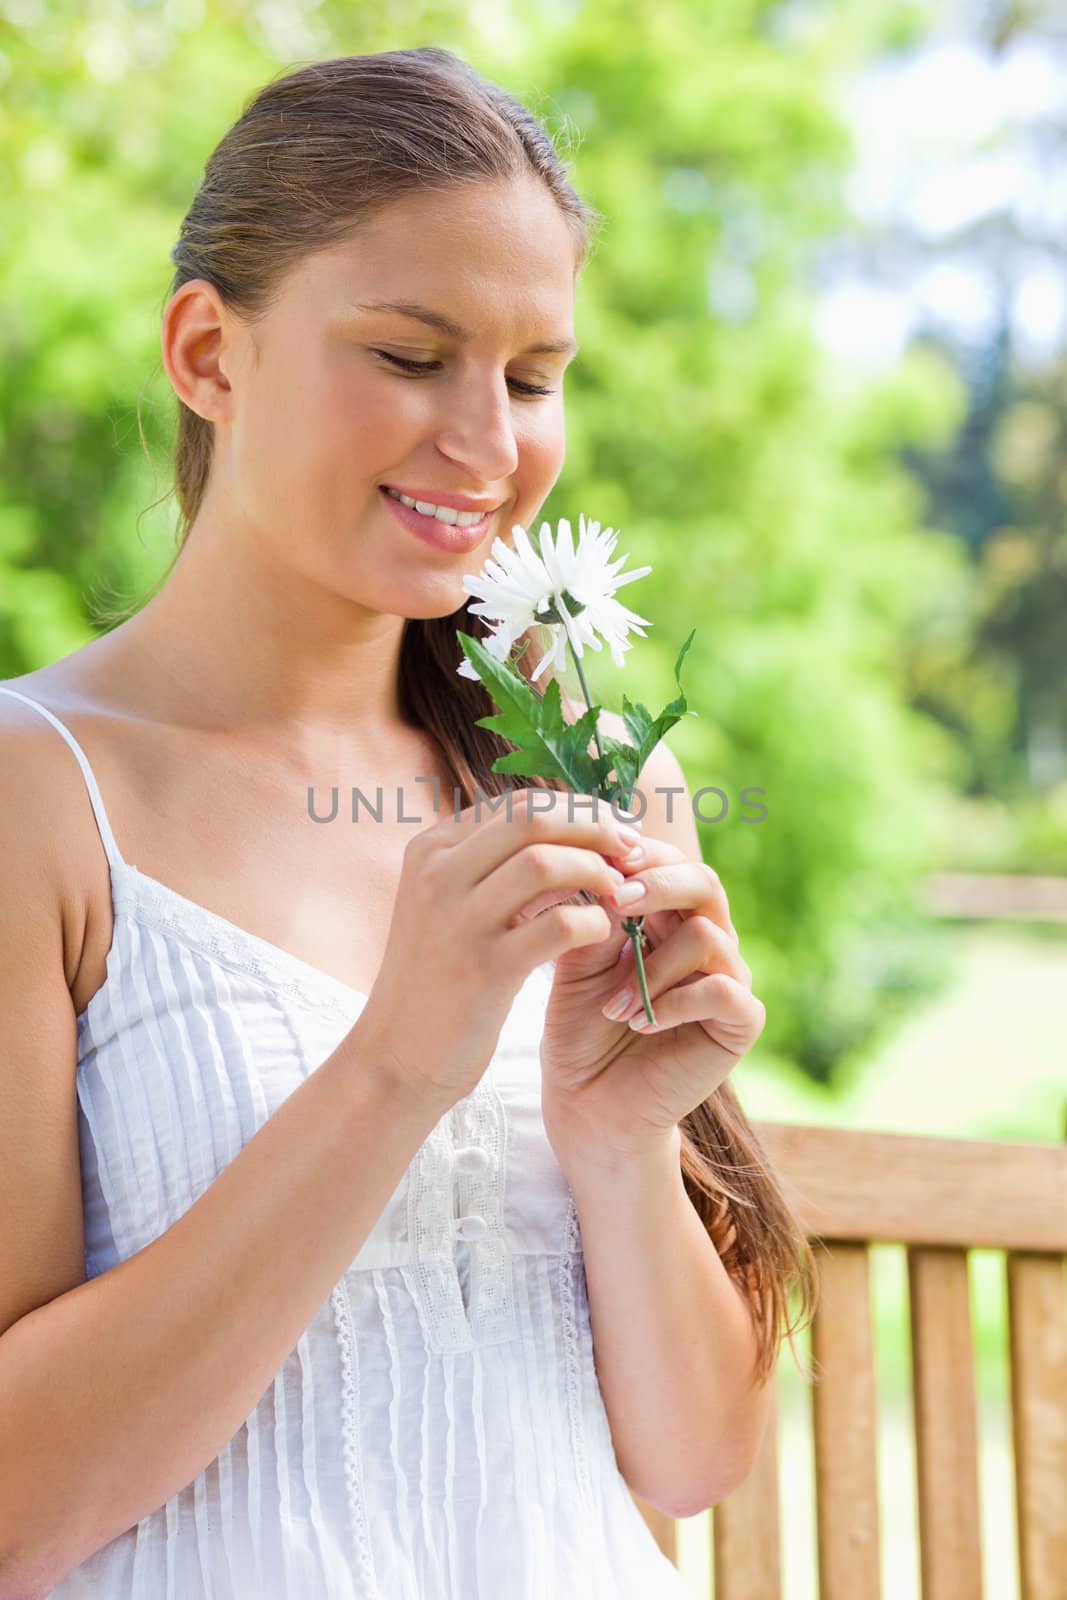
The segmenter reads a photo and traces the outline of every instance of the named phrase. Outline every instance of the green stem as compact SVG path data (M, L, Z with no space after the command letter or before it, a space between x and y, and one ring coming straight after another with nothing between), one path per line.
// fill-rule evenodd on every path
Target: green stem
M634 948L634 962L646 1018L651 1024L656 1021L648 991L643 958L644 935L643 930L644 917L631 917L622 922L623 930L630 938ZM592 710L593 702L579 656L576 650L565 618L561 618L562 623L581 686L587 708ZM603 752L596 720L594 720L594 735L598 756L603 760Z
M587 708L592 708L592 700L582 667L581 660L574 649L569 630L564 622L564 627L571 650L571 654L577 671ZM598 757L603 758L603 751L597 725L594 721L594 739L596 743Z

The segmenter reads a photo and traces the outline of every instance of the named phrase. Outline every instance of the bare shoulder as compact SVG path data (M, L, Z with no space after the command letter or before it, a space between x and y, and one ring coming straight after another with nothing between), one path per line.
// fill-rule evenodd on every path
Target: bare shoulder
M76 971L84 933L87 901L84 874L86 845L95 826L88 805L85 784L70 747L47 717L7 692L0 697L0 811L9 861L17 861L24 886L33 883L47 900L40 912L57 920L63 946L68 980ZM0 686L33 699L65 723L72 704L68 686L43 670L0 681Z
M39 770L37 764L43 763L45 772L66 769L62 756L72 759L69 747L49 720L17 695L33 700L64 722L66 712L74 707L67 682L52 676L46 668L12 678L0 679L0 688L14 692L0 694L0 735L4 748L3 772L5 789L24 787L26 780ZM33 773L22 763L32 763Z
M53 853L58 849L54 829L55 818L49 814L49 801L57 792L56 778L61 768L59 756L65 747L57 731L41 713L13 695L24 695L52 710L52 692L37 672L0 681L0 688L15 692L0 694L0 771L4 775L0 785L6 825L13 830L8 836L16 850L32 847L35 839L49 846Z
M5 1043L0 1069L0 1211L6 1222L0 1233L0 1336L36 1308L85 1280L84 1241L76 1089L77 1021L70 987L78 956L77 895L66 854L80 775L71 753L54 728L32 708L6 694L0 697L0 828L5 847L0 854L0 1018ZM36 674L1 683L44 703L48 697ZM74 775L62 767L64 756Z

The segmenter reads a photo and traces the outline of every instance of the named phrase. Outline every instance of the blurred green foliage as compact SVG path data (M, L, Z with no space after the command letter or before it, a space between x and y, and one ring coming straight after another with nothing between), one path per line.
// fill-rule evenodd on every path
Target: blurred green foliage
M968 694L998 696L967 657L977 617L969 569L958 539L924 527L922 494L898 462L903 446L947 440L960 419L962 388L946 362L918 350L891 376L858 388L833 373L813 342L806 276L814 247L843 222L848 135L831 110L830 83L861 52L893 39L893 7L875 7L791 33L782 7L757 3L547 4L263 5L177 0L168 5L21 4L31 22L20 26L12 0L0 12L0 207L0 676L50 662L94 636L93 597L143 593L171 556L173 523L166 498L174 402L158 359L158 321L170 275L169 250L211 148L263 81L309 59L433 43L450 47L517 94L557 133L579 187L608 219L579 289L580 357L569 372L567 467L543 515L591 516L620 530L620 549L654 569L626 602L656 623L622 679L603 655L591 663L593 690L615 707L624 689L652 706L674 696L673 664L685 633L697 627L685 684L694 710L671 738L691 785L725 790L727 815L701 825L704 854L722 875L768 1020L764 1043L823 1080L867 1047L937 974L914 890L945 849L945 801L962 779L961 752L939 722L913 707L917 681L956 672ZM745 821L744 788L759 790L765 819Z

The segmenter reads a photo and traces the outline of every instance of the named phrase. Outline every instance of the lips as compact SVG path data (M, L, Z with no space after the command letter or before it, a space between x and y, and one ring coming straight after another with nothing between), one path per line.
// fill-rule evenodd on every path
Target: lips
M379 491L386 506L397 521L426 545L449 554L468 554L484 539L492 524L495 512L486 512L479 522L466 527L443 522L433 516L426 516L387 493L385 486L379 486Z
M412 489L392 484L381 484L380 488L391 491L417 503L422 502L454 510L462 514L476 513L480 515L489 514L500 509L504 502L489 505L483 497L466 496L443 490Z

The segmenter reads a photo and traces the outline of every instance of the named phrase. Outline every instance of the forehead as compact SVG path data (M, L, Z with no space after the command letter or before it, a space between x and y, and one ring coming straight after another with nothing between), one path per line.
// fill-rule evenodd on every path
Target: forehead
M493 323L504 322L523 334L534 331L552 342L572 337L576 254L572 235L558 204L541 183L514 182L494 185L466 185L402 196L310 262L303 289L315 299L327 295L331 309L354 313L376 302L430 306L457 325L476 333Z

